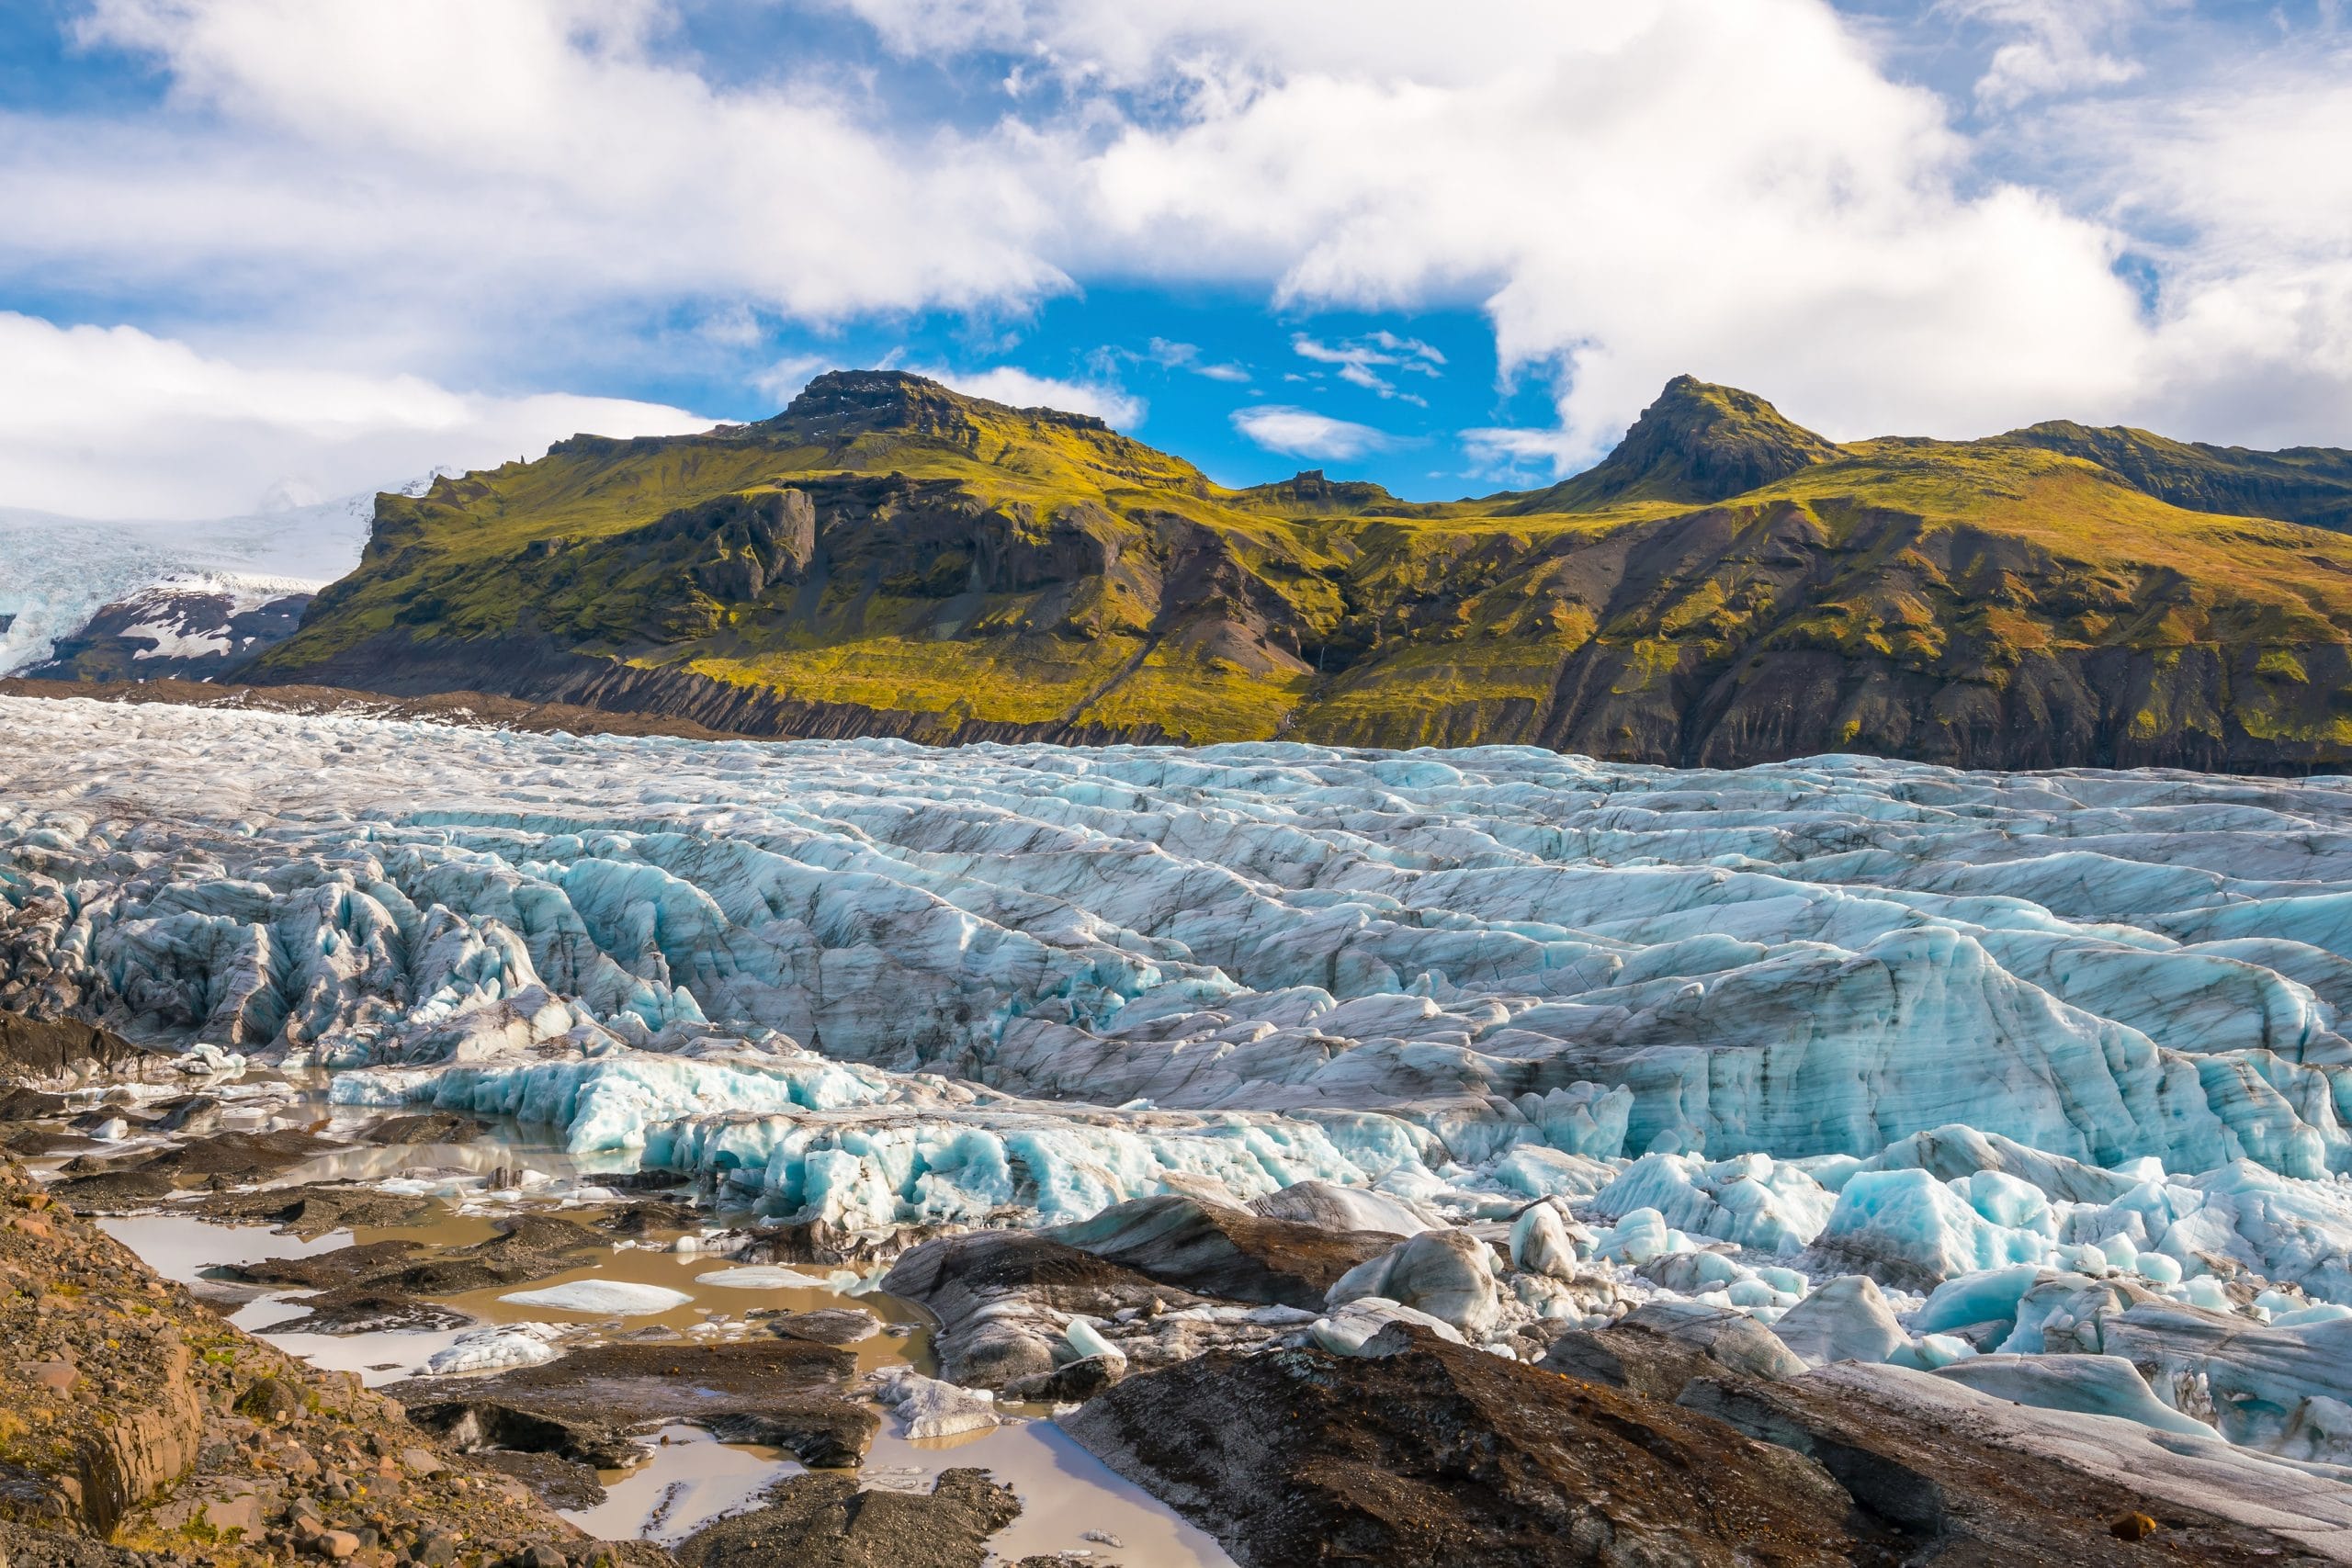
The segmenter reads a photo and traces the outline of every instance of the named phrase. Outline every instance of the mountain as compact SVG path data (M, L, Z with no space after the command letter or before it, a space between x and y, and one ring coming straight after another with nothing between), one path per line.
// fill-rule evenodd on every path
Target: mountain
M1746 391L1704 384L1687 375L1676 378L1633 425L1618 446L1596 467L1545 490L1509 500L1499 510L1512 515L1587 512L1626 502L1655 500L1695 504L1726 500L1782 479L1814 463L1837 457L1836 445L1782 417L1771 404Z
M1523 742L1628 759L1710 766L1841 750L1994 767L2084 764L2292 770L2352 762L2352 538L2265 511L2325 521L2352 455L2188 446L2134 433L2047 425L1970 443L1896 438L1833 445L1747 393L1678 378L1596 468L1543 491L1426 505L1320 474L1237 491L1089 417L982 401L910 375L843 372L819 378L776 418L684 437L567 440L539 461L440 479L420 495L383 495L360 568L318 597L297 635L263 654L247 679L359 687L401 695L469 690L673 717L735 733L1214 741L1278 737L1351 744Z

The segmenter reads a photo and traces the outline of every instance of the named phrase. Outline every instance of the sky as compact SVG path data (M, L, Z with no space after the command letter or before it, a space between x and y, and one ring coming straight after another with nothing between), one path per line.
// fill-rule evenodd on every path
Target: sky
M1001 400L1089 411L1236 485L1318 467L1428 499L1540 485L1594 462L1674 374L1743 385L1827 436L1981 434L2058 416L2234 444L2352 446L2352 0L7 0L0 35L0 505L80 517L198 518L298 503L537 453L571 432L664 433L768 416L826 367L899 367Z

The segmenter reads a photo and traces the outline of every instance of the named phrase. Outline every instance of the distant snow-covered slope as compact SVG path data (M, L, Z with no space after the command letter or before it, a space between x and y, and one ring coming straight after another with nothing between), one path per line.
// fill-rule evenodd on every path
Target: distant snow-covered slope
M376 491L243 516L198 522L93 521L0 506L0 675L18 673L51 658L59 640L77 636L102 610L162 585L254 602L313 592L352 570L367 540ZM432 475L398 487L403 493L422 493Z

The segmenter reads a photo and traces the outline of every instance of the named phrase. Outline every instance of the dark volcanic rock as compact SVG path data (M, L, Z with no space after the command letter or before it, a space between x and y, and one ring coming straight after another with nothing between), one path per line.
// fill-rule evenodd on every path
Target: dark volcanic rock
M1391 1331L1398 1353L1354 1359L1295 1349L1248 1357L1219 1353L1126 1380L1060 1423L1081 1445L1216 1535L1244 1568L1372 1562L1388 1568L1600 1564L1752 1565L1848 1564L1869 1546L1845 1528L1850 1500L1818 1464L1674 1406L1557 1376L1413 1331Z
M394 1388L416 1422L465 1446L545 1452L599 1468L623 1468L639 1456L629 1434L665 1420L687 1420L728 1441L763 1443L786 1450L810 1466L835 1467L859 1464L880 1420L872 1405L849 1399L843 1383L856 1367L854 1354L807 1340L782 1338L729 1345L619 1344L590 1348L541 1365L516 1369L488 1378L422 1378Z
M148 1169L104 1170L68 1178L54 1184L51 1191L60 1201L79 1213L111 1213L150 1206L170 1196L176 1189L167 1173Z
M150 586L99 609L76 633L58 638L49 660L27 671L29 679L101 681L171 678L199 681L226 673L294 633L313 596L306 592L257 595L200 583L165 583Z
M330 1290L393 1275L406 1267L420 1243L395 1239L349 1246L306 1257L267 1258L220 1269L221 1276L250 1283L288 1286L311 1290Z
M1120 1202L1084 1221L1052 1228L1044 1234L1057 1241L1192 1292L1228 1300L1318 1310L1332 1284L1350 1269L1393 1248L1400 1238L1387 1233L1334 1231L1312 1224L1269 1218L1175 1194Z
M273 1324L271 1331L353 1335L391 1331L418 1332L463 1326L474 1321L469 1314L392 1290L363 1284L352 1284L291 1299L291 1304L309 1308L308 1315Z
M0 1011L0 1077L55 1077L78 1062L94 1061L109 1072L166 1060L167 1054L134 1044L110 1031L76 1021L39 1021L11 1011Z
M425 1224L446 1212L438 1200L381 1193L369 1189L334 1183L311 1183L245 1192L210 1192L188 1201L185 1211L222 1223L276 1224L282 1232L308 1239L352 1226L393 1227Z
M817 1473L791 1478L770 1491L766 1507L713 1524L679 1545L673 1554L687 1568L978 1568L987 1560L986 1539L1020 1516L1021 1504L1011 1489L996 1483L978 1469L943 1471L929 1495L858 1488L854 1476Z
M336 1142L293 1128L256 1133L227 1133L188 1141L157 1155L148 1163L153 1168L168 1169L180 1178L223 1177L239 1182L261 1179L291 1168L319 1155L345 1146Z

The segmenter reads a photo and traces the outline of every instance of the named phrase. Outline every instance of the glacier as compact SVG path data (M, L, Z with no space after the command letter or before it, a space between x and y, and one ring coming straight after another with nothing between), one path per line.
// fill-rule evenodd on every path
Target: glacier
M152 590L226 593L243 607L290 592L314 592L356 567L373 523L376 491L323 501L271 506L249 514L202 521L93 520L0 506L0 677L48 660L58 640L76 634L102 609ZM400 494L422 495L443 469L394 487ZM167 653L205 652L165 642ZM168 639L171 631L166 615L157 629Z
M0 1007L91 1019L175 1048L326 1071L342 1106L435 1105L543 1125L589 1170L669 1169L763 1215L872 1235L900 1226L1063 1225L1160 1193L1422 1240L1366 1269L1317 1321L1334 1343L1368 1340L1382 1312L1412 1312L1475 1339L1513 1315L1589 1316L1600 1299L1680 1301L1777 1327L1800 1359L1875 1359L1941 1376L1984 1356L2130 1358L2165 1416L2100 1365L1965 1372L2001 1396L2189 1423L2307 1461L2352 1460L2352 1393L2311 1370L2352 1314L2352 781L2128 773L1973 773L1855 756L1682 772L1504 747L1397 754L1274 742L1204 749L726 742L515 733L370 719L0 699ZM1473 1235L1511 1261L1475 1275L1455 1243Z

